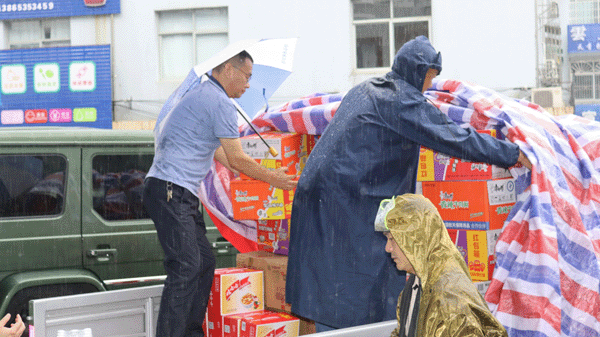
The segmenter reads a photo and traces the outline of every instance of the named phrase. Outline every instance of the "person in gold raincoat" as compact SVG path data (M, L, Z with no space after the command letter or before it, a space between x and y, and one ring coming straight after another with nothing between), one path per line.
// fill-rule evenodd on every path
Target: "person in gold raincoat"
M468 268L463 258L449 237L447 230L435 206L422 195L405 194L391 199L382 200L375 222L375 230L383 232L388 239L385 250L390 253L397 269L406 271L409 278L403 291L399 296L397 310L398 326L392 333L392 337L433 336L437 337L466 336L482 336L491 337L508 336L506 330L490 312L484 299L471 280Z

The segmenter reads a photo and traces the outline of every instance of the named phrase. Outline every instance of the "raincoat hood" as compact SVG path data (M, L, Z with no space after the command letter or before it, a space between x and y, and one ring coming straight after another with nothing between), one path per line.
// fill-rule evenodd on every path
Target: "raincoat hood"
M387 212L386 225L395 240L414 268L416 275L420 278L422 286L426 287L429 280L441 274L448 262L456 263L456 267L462 270L465 274L469 275L464 259L451 240L437 210L430 200L421 195L405 194L394 198L395 206Z
M405 43L396 54L390 74L394 74L420 91L421 91L425 80L425 75L430 68L437 69L440 74L442 69L441 62L441 53L435 51L429 40L424 36L418 36L418 37Z
M507 336L507 332L490 311L483 297L477 290L470 277L469 271L463 258L451 240L436 207L422 195L406 194L394 198L395 207L388 211L385 222L394 239L412 265L421 282L422 294L420 300L416 336ZM391 336L401 336L399 327ZM401 304L399 299L398 310L399 322Z

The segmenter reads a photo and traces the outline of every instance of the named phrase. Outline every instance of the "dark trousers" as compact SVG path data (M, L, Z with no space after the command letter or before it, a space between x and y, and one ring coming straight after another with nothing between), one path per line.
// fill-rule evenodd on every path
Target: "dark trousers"
M202 327L213 279L215 267L215 259L209 242L206 237L206 229L202 215L199 211L199 199L185 188L172 184L172 198L167 202L167 182L159 179L150 177L146 179L143 200L144 206L154 223L157 231L158 237L165 254L164 265L167 275L161 299L156 332L156 337L205 336Z

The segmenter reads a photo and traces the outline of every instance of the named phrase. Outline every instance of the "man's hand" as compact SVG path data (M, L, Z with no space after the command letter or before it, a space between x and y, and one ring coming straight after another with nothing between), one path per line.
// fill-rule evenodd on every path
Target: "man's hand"
M286 167L282 167L272 171L273 173L273 177L269 183L273 186L285 190L291 190L297 187L298 181L296 180L297 176L285 174L289 169Z
M19 314L16 317L15 323L11 324L10 329L5 327L6 323L10 320L11 314L6 314L0 321L0 337L17 337L21 336L25 329L25 326Z
M522 151L520 151L518 161L520 163L524 166L531 170L532 169L532 165L528 158L526 157Z

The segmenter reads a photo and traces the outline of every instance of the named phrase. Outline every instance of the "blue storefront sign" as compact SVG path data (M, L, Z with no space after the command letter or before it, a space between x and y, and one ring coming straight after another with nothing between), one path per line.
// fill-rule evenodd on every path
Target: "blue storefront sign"
M29 126L80 126L112 129L112 97L110 51L110 45L88 46L11 50L0 50L0 127Z
M76 16L114 14L120 13L120 0L47 0L43 1L25 0L0 0L0 20L28 19L33 18L55 17Z
M574 114L581 116L588 119L598 121L600 122L600 104L588 104L584 105L576 105Z
M568 53L600 53L600 24L582 24L580 25L568 25Z

